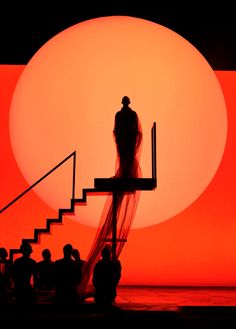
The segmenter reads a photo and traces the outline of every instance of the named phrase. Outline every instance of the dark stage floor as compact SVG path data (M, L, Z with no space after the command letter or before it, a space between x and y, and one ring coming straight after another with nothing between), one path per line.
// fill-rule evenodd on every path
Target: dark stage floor
M234 306L236 309L236 288L229 288L187 287L181 288L183 287L138 287L126 286L118 288L118 295L116 301L117 305L123 309L143 310L158 311L166 311L164 310L175 311L181 307L192 306L203 306L207 307L214 306Z
M0 309L0 320L10 326L15 324L33 328L45 326L50 328L61 325L70 327L70 325L77 326L81 324L96 327L102 325L110 328L114 328L118 327L122 329L127 327L144 326L158 328L166 328L170 325L176 328L234 328L236 325L236 288L177 288L120 286L118 289L118 294L115 305L109 309L99 308L95 305L92 298L89 298L83 303L76 305L64 307L53 304L50 300L47 295L42 295L37 303L29 308L19 307L11 302L2 305Z

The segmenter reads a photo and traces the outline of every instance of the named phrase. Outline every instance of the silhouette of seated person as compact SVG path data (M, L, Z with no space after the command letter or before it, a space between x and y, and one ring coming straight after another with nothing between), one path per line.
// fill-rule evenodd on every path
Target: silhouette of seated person
M8 253L6 249L7 248L1 247L0 250L0 302L4 302L6 299L6 293L9 289L10 291L12 286L11 283L11 270L12 268L10 260L8 258Z
M37 263L37 273L36 271L37 276L36 287L38 290L47 291L53 290L54 288L53 276L54 272L54 263L51 259L51 254L50 250L46 248L42 251L42 255L43 259Z
M110 246L105 246L102 250L101 254L102 258L95 264L93 272L92 282L95 289L94 300L96 304L104 305L108 306L115 302L115 299L117 295L116 289L120 279L121 275L121 266L119 260L113 261L111 258L111 250Z
M36 279L36 261L30 257L31 253L32 253L32 249L31 245L27 242L23 242L20 247L20 249L22 256L14 261L13 266L12 273L14 285L13 290L14 288L14 294L16 302L22 304L26 304L24 303L30 304L35 301L35 297L34 290Z
M118 169L115 177L119 177L128 178L137 177L138 164L135 157L139 146L140 146L142 136L141 129L139 122L138 116L136 112L129 107L130 99L127 95L122 98L122 103L123 105L120 111L117 112L115 116L115 122L113 131L117 149L118 159Z
M55 261L54 266L54 272L55 294L55 302L61 304L72 304L78 301L77 296L78 298L77 291L77 287L80 281L79 281L81 277L81 273L74 259L72 259L72 254L73 248L71 244L66 244L63 248L64 257L61 259Z

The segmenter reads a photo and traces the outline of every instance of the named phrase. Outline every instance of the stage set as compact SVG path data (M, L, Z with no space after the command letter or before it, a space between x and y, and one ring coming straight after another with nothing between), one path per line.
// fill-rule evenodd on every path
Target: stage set
M87 286L89 286L94 262L98 260L103 246L107 243L111 244L113 260L118 258L123 266L115 305L110 310L96 309L91 297L76 307L58 312L48 296L41 293L36 305L26 314L19 313L11 299L1 310L8 321L14 313L16 320L34 319L58 321L107 320L139 322L155 321L160 324L173 323L194 327L236 321L236 302L235 187L236 179L234 158L235 146L236 71L214 70L199 51L177 33L161 25L142 19L124 16L109 16L89 20L76 24L56 35L40 48L27 65L0 64L1 105L1 162L0 247L6 248L12 261L20 256L19 249L22 240L30 242L33 249L32 258L39 262L43 248L50 248L53 260L61 258L63 246L68 243L79 250L82 258L89 263ZM130 106L138 115L142 141L135 146L135 154L127 168L127 152L123 158L123 168L115 133L115 116L122 106L121 101L124 94L129 96Z

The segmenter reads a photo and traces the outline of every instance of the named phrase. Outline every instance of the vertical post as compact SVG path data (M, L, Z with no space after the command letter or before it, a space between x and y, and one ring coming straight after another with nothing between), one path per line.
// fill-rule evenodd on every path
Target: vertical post
M10 249L10 253L9 257L11 265L13 264L14 260L13 250Z
M155 179L156 179L156 122L154 122L153 125L151 132L152 146L152 178Z
M73 174L72 189L72 199L76 198L75 197L75 183L76 167L76 151L74 151L73 154Z
M118 198L117 193L116 191L113 191L113 205L112 222L112 259L115 260L116 258L116 252L117 234L117 196Z

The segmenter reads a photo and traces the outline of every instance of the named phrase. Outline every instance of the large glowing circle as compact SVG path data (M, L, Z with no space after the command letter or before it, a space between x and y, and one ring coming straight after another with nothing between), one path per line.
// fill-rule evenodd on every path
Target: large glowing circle
M221 88L213 70L198 50L182 37L170 29L146 20L123 16L112 16L88 20L73 26L60 33L47 42L33 57L25 68L19 80L13 96L10 114L10 135L13 151L19 167L30 185L73 151L77 150L76 171L76 196L81 197L82 188L93 187L93 178L98 177L110 177L114 175L115 169L116 151L112 133L115 113L120 109L122 96L127 95L131 98L131 107L138 113L143 129L143 144L140 163L144 177L151 177L151 127L155 120L157 124L157 173L158 185L155 191L142 191L133 227L137 228L153 225L168 219L179 213L194 202L204 191L214 176L220 163L225 146L227 131L227 119L225 103ZM36 193L50 206L56 209L70 206L72 174L72 159L62 166L36 188ZM106 197L90 196L87 207L78 207L74 219L86 225L97 226Z

